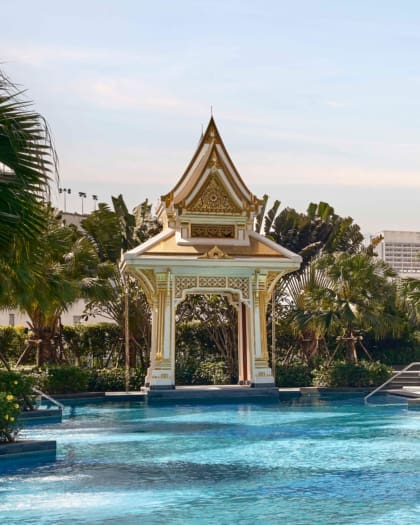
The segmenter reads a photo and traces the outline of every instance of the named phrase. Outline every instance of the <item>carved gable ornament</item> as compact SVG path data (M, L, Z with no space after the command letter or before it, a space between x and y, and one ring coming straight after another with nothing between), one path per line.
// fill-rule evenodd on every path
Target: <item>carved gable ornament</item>
M202 259L227 259L232 258L217 246L214 246L213 248L203 255L197 258Z
M241 209L236 205L221 181L216 171L212 171L198 194L187 208L188 212L211 214L227 214L225 213L237 214L241 213Z

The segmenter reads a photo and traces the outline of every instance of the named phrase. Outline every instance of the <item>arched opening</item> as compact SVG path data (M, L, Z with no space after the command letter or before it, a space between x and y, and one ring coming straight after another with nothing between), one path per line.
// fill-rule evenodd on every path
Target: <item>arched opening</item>
M238 305L233 302L232 294L199 294L195 293L186 295L185 299L179 303L176 310L175 350L175 381L177 385L194 384L198 385L211 384L237 384L239 379L238 346Z

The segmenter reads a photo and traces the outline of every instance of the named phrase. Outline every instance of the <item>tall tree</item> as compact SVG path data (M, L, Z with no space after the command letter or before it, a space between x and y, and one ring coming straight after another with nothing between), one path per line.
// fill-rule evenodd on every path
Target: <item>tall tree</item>
M310 203L306 213L300 213L292 208L285 208L278 214L280 202L276 200L271 209L267 212L264 222L264 232L267 237L296 253L302 256L303 260L301 270L316 256L323 252L331 253L336 251L352 253L359 251L363 240L363 236L358 225L354 223L351 217L341 217L335 213L334 208L324 202L316 203Z
M331 311L325 307L323 299L326 288L331 288L334 284L324 271L317 268L313 261L300 272L296 272L288 279L281 281L277 291L276 300L278 307L276 312L280 312L279 321L291 328L296 337L299 349L298 353L301 360L310 366L315 365L322 352L327 350L325 340L331 321Z
M57 173L57 160L48 127L43 117L33 110L31 103L23 99L21 91L0 71L0 259L13 263L19 257L27 256L31 250L28 241L34 241L43 231L46 225L43 207L43 201L47 193L50 176Z
M86 235L96 248L101 263L98 270L98 275L96 279L91 281L89 300L84 311L89 316L102 315L117 323L123 333L125 316L124 301L128 292L129 310L130 367L136 366L137 356L143 367L148 366L150 345L150 327L151 315L150 308L137 280L134 275L122 275L119 263L122 251L135 247L160 231L162 226L152 214L150 205L147 199L134 209L133 215L129 212L122 196L113 197L114 212L105 204L99 204L97 211L92 213L81 222Z
M346 359L350 362L358 361L356 344L360 339L360 332L366 331L379 338L391 334L396 335L401 329L401 317L396 306L396 288L394 283L390 278L395 277L395 272L383 261L369 255L363 251L355 254L343 253L324 254L316 263L316 267L327 275L328 282L318 299L320 306L325 312L326 329L334 329L345 348ZM312 313L308 312L308 321Z
M38 364L57 360L57 356L54 352L53 342L59 328L59 319L61 315L72 304L88 292L90 285L90 280L96 276L98 261L95 251L91 243L85 237L81 237L74 228L62 225L61 216L46 204L43 211L47 221L46 229L33 248L30 262L24 261L17 265L5 267L4 272L3 304L14 306L27 313L31 328L34 333L34 339L39 341L38 350ZM33 264L37 267L37 272L32 271Z

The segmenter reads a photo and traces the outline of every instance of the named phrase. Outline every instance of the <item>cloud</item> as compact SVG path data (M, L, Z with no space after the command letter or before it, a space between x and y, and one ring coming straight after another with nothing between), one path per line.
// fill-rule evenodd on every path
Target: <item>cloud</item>
M134 110L149 108L163 110L174 110L178 111L186 106L183 100L169 94L159 93L159 91L154 89L149 89L144 83L137 81L129 81L125 80L115 81L116 80L104 81L95 81L90 87L95 101L102 105Z
M347 105L344 103L334 100L328 100L326 103L326 105L334 109L345 108Z
M15 62L34 67L44 66L58 62L62 63L93 64L96 66L99 64L115 64L120 65L138 63L152 63L160 61L157 55L123 52L110 49L102 49L57 47L26 45L19 44L13 45L2 43L2 52L3 62Z
M241 154L239 170L246 181L250 183L260 183L262 175L267 183L280 185L289 184L311 185L316 184L367 188L383 187L420 188L420 177L417 171L400 169L396 170L353 163L345 165L332 158L320 158L314 155L310 157L301 157L286 153L284 154L275 152L267 153L245 152Z

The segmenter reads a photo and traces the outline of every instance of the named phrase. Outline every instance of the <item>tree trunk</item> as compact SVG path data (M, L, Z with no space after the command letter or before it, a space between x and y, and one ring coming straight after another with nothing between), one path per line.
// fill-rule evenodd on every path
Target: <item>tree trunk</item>
M48 333L47 337L41 338L41 342L39 343L38 360L37 366L41 366L46 363L55 363L56 361L55 357L55 353L53 349L52 339Z
M355 339L352 333L351 333L346 337L345 344L345 351L346 361L350 363L357 363L358 361L357 353L355 343Z

